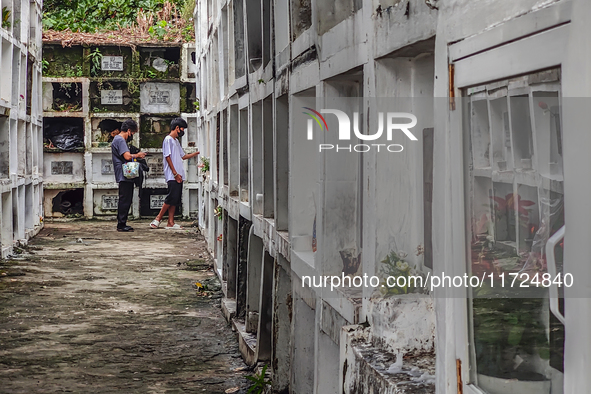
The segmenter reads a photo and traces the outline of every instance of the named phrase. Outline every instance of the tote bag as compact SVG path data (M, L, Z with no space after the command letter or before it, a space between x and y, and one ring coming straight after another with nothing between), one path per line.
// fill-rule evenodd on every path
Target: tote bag
M136 162L134 158L134 161L130 162L127 162L122 165L123 174L126 179L134 179L138 177L139 177L140 165L140 163Z

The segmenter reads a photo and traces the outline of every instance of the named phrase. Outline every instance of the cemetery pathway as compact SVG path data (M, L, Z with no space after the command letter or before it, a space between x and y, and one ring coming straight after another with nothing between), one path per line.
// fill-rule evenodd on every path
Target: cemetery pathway
M113 222L78 221L48 224L16 258L0 262L0 393L44 393L67 392L118 393L205 393L246 392L248 384L244 376L248 374L238 352L238 345L219 308L221 294L218 281L212 271L204 240L193 227L186 231L150 230L147 222L129 222L137 230L133 233L118 233ZM197 291L196 282L206 285L207 291Z

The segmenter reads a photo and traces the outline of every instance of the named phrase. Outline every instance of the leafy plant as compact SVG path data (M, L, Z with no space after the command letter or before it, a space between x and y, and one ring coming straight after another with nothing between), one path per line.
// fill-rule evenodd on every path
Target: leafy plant
M190 41L194 40L193 34L194 36L193 26L191 25L187 25L182 31L182 36L185 41Z
M159 39L163 40L167 32L168 21L160 20L155 26L151 26L148 31L150 35L155 36Z
M205 157L201 157L201 164L198 165L199 169L200 167L203 172L206 172L210 170L210 162L209 158Z
M193 104L195 108L196 111L199 111L200 109L200 105L199 101L194 101Z
M91 76L96 76L98 75L101 68L102 59L103 55L102 54L97 47L94 51L89 53L87 57L90 62L91 68Z
M124 1L116 0L70 0L66 1L54 0L46 0L44 3L43 26L45 30L63 31L68 29L74 32L83 32L88 33L121 31L148 39L171 40L180 38L186 41L192 41L194 37L194 32L192 28L192 18L196 0L128 0ZM110 39L116 35L109 35ZM150 27L152 31L148 33Z
M158 77L158 75L155 71L149 70L145 70L144 73L144 78L148 78L153 79L157 77Z
M45 59L42 59L42 74L45 75L46 75L47 71L48 71L49 63L50 62Z
M261 373L259 375L258 373L253 376L247 376L245 377L253 383L248 390L247 394L263 394L266 387L272 384L271 380L266 378L265 373L266 375L267 365L265 365L262 369Z
M2 28L8 29L11 27L11 23L10 19L11 15L11 10L9 9L6 6L2 8L2 20L1 24Z

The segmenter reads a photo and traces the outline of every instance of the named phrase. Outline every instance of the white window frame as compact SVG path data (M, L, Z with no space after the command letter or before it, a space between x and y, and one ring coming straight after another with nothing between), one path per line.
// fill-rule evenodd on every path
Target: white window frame
M461 97L461 90L470 87L554 67L561 67L567 55L572 5L572 1L564 1L515 19L488 31L461 41L448 47L449 63L454 66L454 97ZM462 362L461 376L464 394L485 394L482 390L470 383L470 355L469 351L470 335L468 316L468 304L465 298L453 298L446 304L451 310L446 316L453 316L453 331L447 333L452 335L455 348L454 358ZM466 272L466 221L464 209L464 192L463 188L456 201L461 209L456 217L455 228L459 222L463 227L463 237L454 237L453 248L460 257L454 264L454 275L461 275ZM449 113L449 130L463 135L462 112L462 105L456 105L456 110ZM453 174L461 179L459 183L464 187L466 181L464 177L464 157L452 163ZM444 384L452 392L456 392L455 385ZM457 297L458 293L447 292L447 296ZM505 65L500 65L499 59L506 59ZM437 355L449 360L451 356Z

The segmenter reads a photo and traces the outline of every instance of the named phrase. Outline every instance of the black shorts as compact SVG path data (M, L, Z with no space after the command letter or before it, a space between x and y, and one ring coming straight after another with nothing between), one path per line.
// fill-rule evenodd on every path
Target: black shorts
M179 206L181 205L181 201L182 189L183 183L179 183L175 180L167 181L168 187L168 193L166 198L164 202L169 205Z

